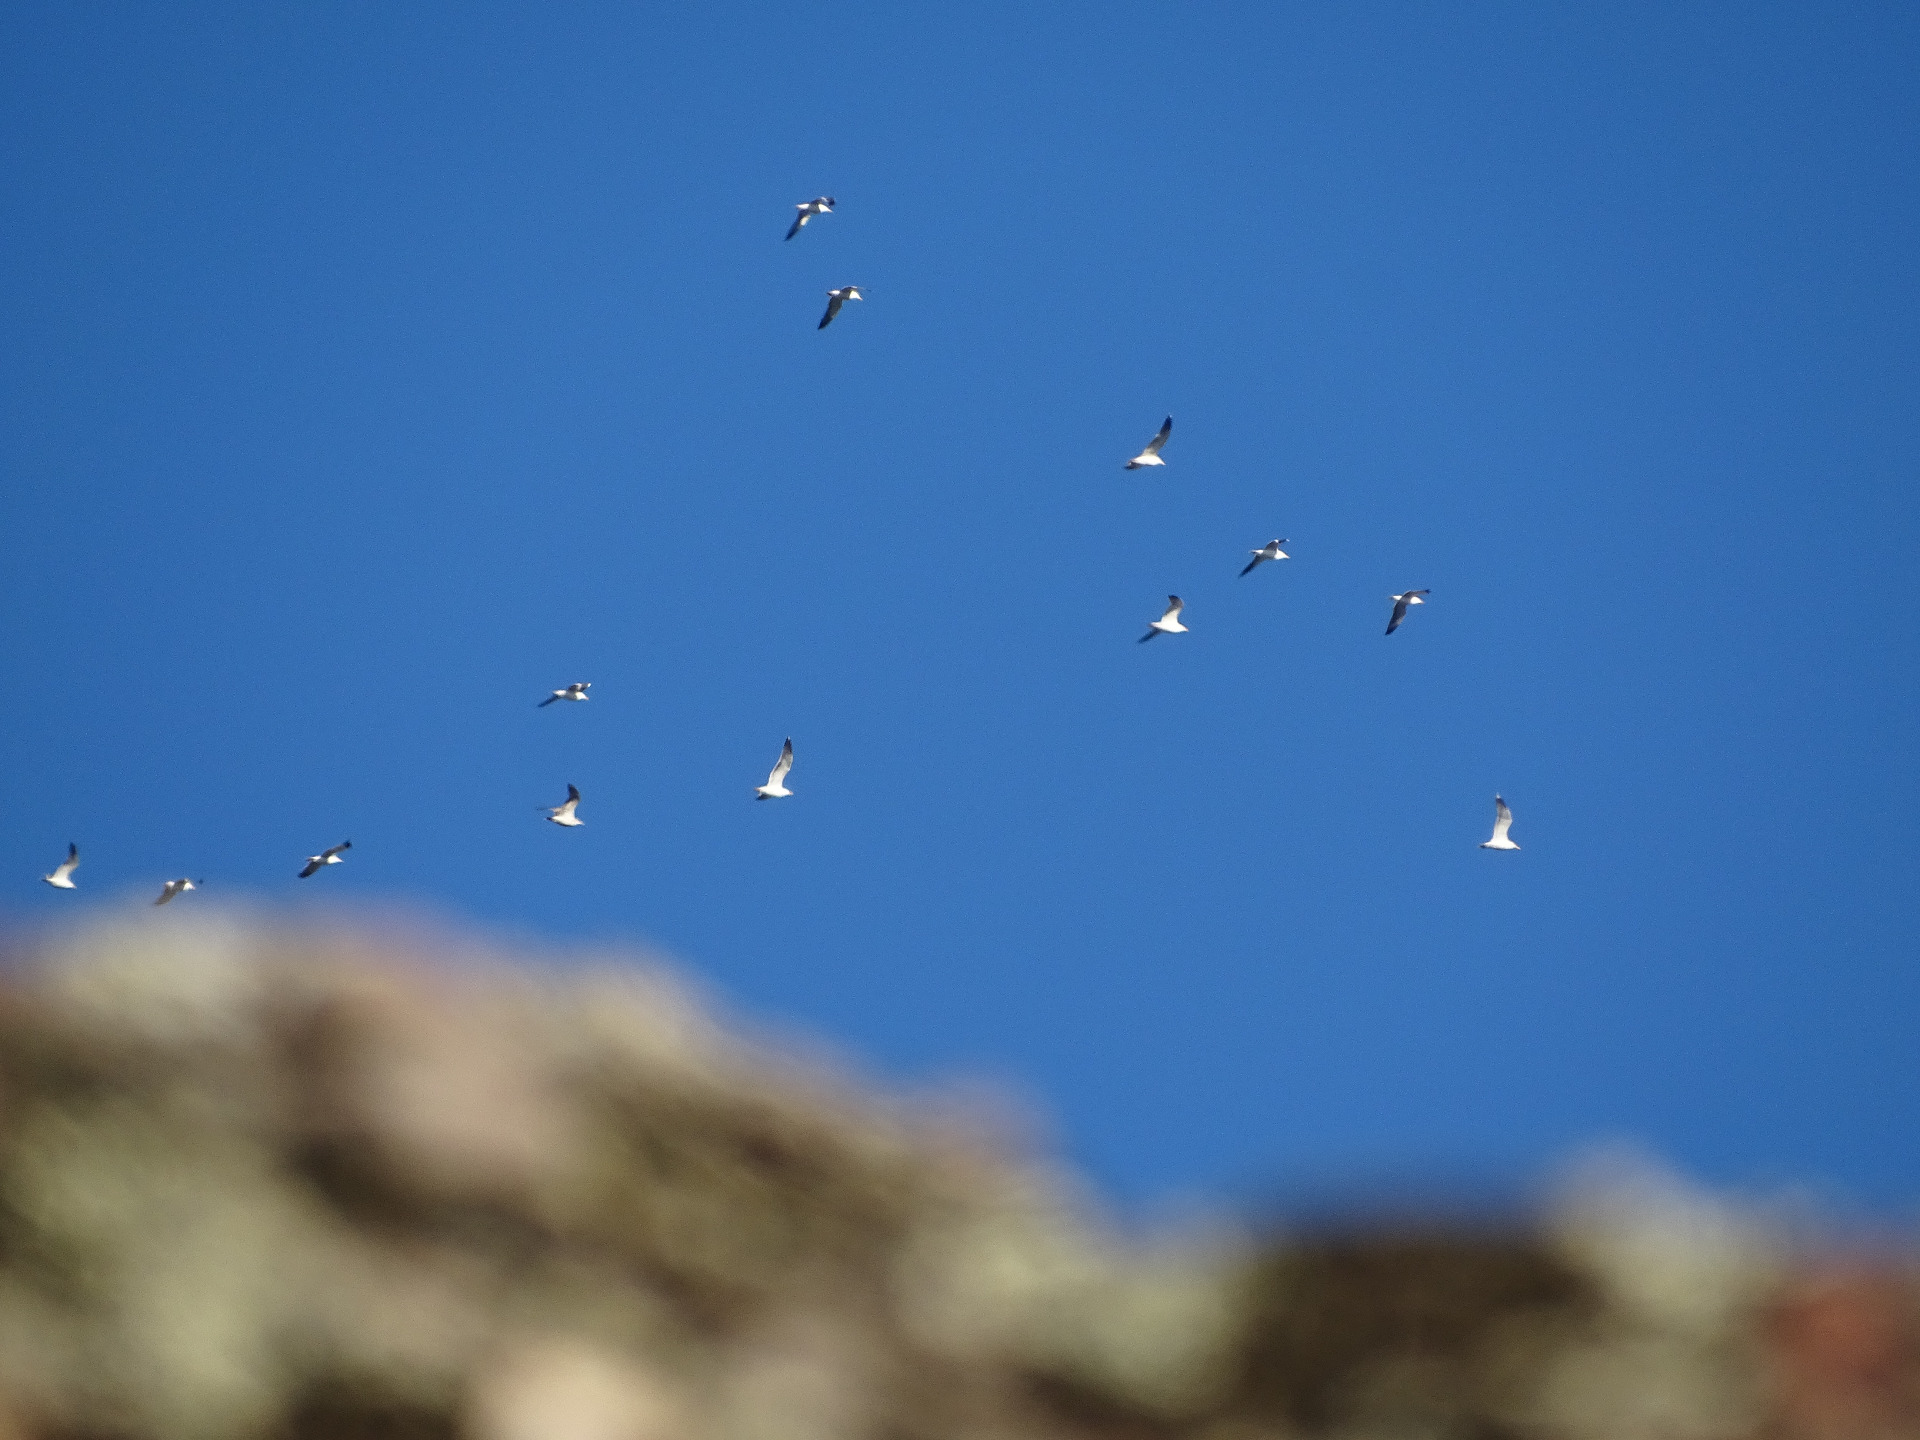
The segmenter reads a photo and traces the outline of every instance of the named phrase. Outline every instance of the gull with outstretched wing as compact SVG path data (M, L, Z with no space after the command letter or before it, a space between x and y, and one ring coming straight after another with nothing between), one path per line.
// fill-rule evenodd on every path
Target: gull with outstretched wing
M1159 619L1152 621L1146 634L1141 637L1139 643L1145 643L1160 634L1180 634L1188 632L1188 628L1178 619L1184 607L1184 601L1176 595L1170 595L1168 608Z
M1289 541L1282 538L1271 541L1265 546L1251 551L1252 558L1240 573L1241 578L1248 575L1263 562L1275 562L1291 558L1280 548Z
M1140 453L1126 462L1124 468L1131 470L1148 466L1164 466L1166 462L1160 456L1160 452L1169 439L1173 421L1169 415L1156 435L1148 442Z
M164 882L162 891L153 903L156 907L166 905L181 894L197 888L196 882L185 878Z
M827 308L817 327L823 330L830 324L840 311L846 300L860 300L864 298L857 286L850 285L827 291L829 298Z
M552 823L569 827L575 827L585 824L576 814L581 798L580 792L574 785L568 784L568 800L556 807L540 807L548 811L547 817Z
M784 743L782 751L765 784L754 788L756 799L787 798L793 793L785 785L785 779L792 769L794 758L793 746L790 737Z
M575 682L562 689L555 690L545 699L537 703L536 708L542 708L558 701L584 702L591 698L586 692L591 688L591 682Z
M352 847L352 842L348 840L322 851L320 854L307 857L305 866L298 874L298 878L308 878L324 868L342 863L341 854Z
M1431 593L1430 590L1410 590L1410 591L1390 596L1395 605L1385 634L1390 635L1400 626L1407 614L1410 606L1425 604L1423 597Z
M76 844L70 842L67 858L57 866L54 871L42 877L44 882L56 888L71 890L77 888L71 877L79 862L79 855Z
M797 203L796 208L798 214L784 238L790 241L817 215L824 215L832 212L836 203L833 197L823 196L810 201Z
M1508 838L1513 819L1512 810L1500 795L1496 794L1496 816L1491 839L1480 844L1479 848L1516 851L1522 848Z

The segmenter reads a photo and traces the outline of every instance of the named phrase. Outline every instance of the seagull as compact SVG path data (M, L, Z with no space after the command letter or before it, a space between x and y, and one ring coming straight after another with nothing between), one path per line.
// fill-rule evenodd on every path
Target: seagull
M1125 463L1125 468L1130 470L1147 466L1164 466L1166 462L1160 458L1159 453L1169 438L1173 421L1169 415L1156 435L1146 445L1140 453Z
M1492 836L1489 841L1481 843L1480 848L1517 851L1521 848L1509 839L1509 831L1513 821L1512 812L1502 797L1496 794L1496 816Z
M789 797L792 793L783 783L792 768L794 756L790 736L784 743L782 751L765 784L754 788L757 800Z
M197 888L196 882L185 878L166 881L158 898L153 902L155 906L165 905L184 892L191 891Z
M1262 562L1277 561L1290 558L1281 548L1288 541L1283 538L1271 541L1264 547L1251 551L1253 558L1239 574L1243 577L1250 573Z
M547 699L537 703L537 709L561 700L572 701L586 701L591 698L586 692L590 687L591 682L575 682L562 689L553 691Z
M76 844L70 842L67 858L51 873L42 877L44 882L56 888L71 890L77 888L70 876L79 864L79 856Z
M298 873L298 878L308 878L326 866L341 864L341 852L351 848L352 844L350 840L325 850L318 855L307 857L306 866Z
M548 819L553 823L569 827L577 827L585 823L577 817L576 811L581 799L580 793L574 785L568 784L568 799L562 805L555 807L542 807L548 809Z
M1188 632L1188 628L1181 623L1179 618L1185 603L1176 595L1169 595L1169 607L1160 618L1150 623L1150 627L1147 633L1141 637L1139 643L1144 643L1154 638L1156 634L1179 634Z
M1410 590L1410 591L1389 597L1394 601L1394 608L1385 634L1391 635L1401 624L1406 616L1409 606L1424 604L1423 596L1430 594L1430 590Z
M784 238L789 241L797 235L813 216L831 213L836 203L833 197L823 196L807 202L802 202L796 205L798 215Z
M828 326L839 312L844 302L849 299L860 300L864 298L857 286L850 285L845 287L828 291L829 301L827 309L817 328L822 330Z

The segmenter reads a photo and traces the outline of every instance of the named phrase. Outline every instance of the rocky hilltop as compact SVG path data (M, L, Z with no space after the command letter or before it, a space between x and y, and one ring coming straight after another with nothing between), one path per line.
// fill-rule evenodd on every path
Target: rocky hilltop
M1801 1440L1884 1440L1918 1434L1912 1286L1896 1254L1840 1262L1652 1174L1619 1169L1594 1177L1535 1225L1357 1223L1290 1235L1126 1238L1103 1224L1063 1172L955 1109L889 1098L718 1023L667 972L635 963L527 965L417 937L287 929L205 912L93 928L13 957L0 988L0 1436L5 1440L1157 1440Z

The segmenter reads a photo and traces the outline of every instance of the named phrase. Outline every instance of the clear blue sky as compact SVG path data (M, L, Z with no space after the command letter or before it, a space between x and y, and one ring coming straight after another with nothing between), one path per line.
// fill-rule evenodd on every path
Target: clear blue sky
M643 939L678 957L747 1015L822 1034L889 1077L1002 1076L1040 1101L1073 1155L1123 1200L1309 1188L1391 1170L1528 1176L1592 1139L1630 1136L1715 1184L1816 1182L1878 1209L1920 1206L1914 633L1920 16L1902 6L235 5L11 7L0 20L0 473L7 493L0 914L20 924L145 899L170 875L267 901L398 899L551 941ZM799 750L791 802L751 802L786 734ZM1170 591L1186 596L1191 635L1134 644ZM1520 855L1483 853L1496 788L1515 805ZM71 838L86 852L77 896L37 884ZM794 202L825 192L840 209L783 244ZM349 864L297 883L302 856L351 836ZM1170 411L1165 470L1121 469ZM1390 640L1386 596L1413 586L1434 594ZM578 832L540 822L571 781L586 794ZM1238 580L1248 549L1278 535L1295 558ZM817 332L826 288L851 282L869 297ZM590 679L591 704L533 708L548 689Z

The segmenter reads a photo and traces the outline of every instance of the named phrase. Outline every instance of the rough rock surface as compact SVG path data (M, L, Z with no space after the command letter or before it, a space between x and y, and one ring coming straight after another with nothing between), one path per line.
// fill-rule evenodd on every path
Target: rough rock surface
M1917 1435L1912 1283L1896 1257L1822 1268L1742 1216L1641 1171L1598 1175L1535 1228L1360 1224L1303 1236L1141 1241L1104 1228L1063 1174L956 1113L889 1100L714 1023L668 975L639 965L521 967L423 940L281 929L207 912L97 927L13 961L0 988L0 1440L454 1440L1391 1440L1884 1440Z

